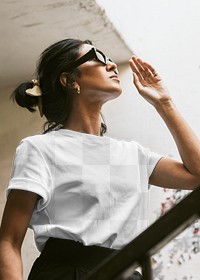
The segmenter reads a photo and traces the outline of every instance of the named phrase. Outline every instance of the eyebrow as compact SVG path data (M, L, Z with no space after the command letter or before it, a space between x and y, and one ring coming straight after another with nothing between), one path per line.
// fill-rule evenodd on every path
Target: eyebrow
M67 66L67 71L69 72L76 68L77 67L82 64L82 61L87 61L87 58L91 56L91 52L96 48L92 47L89 51L82 56L80 57L75 61L71 63Z

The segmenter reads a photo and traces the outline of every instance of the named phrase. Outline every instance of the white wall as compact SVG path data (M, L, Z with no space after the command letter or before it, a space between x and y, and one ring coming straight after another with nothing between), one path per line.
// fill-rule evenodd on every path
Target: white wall
M196 0L187 1L179 0L168 1L152 0L144 0L140 1L132 0L97 0L97 3L101 4L106 13L113 23L124 39L135 53L151 63L159 72L167 85L176 104L199 136L200 134L200 124L199 126L200 112L199 108L200 100L200 30L200 1ZM171 143L167 146L169 136L165 129L160 129L162 125L157 116L150 107L144 101L137 97L134 89L132 90L133 96L131 96L131 90L130 75L127 64L121 72L121 78L127 75L128 79L123 84L125 94L127 94L126 100L117 101L111 110L111 113L118 112L117 116L110 115L115 119L119 117L124 124L128 117L134 120L134 126L129 120L125 128L123 128L123 136L129 137L133 136L144 143L149 145L161 152L165 152L174 155L175 153ZM111 132L116 134L117 128L112 122ZM122 113L116 106L120 106L123 104L124 109ZM121 136L121 130L119 135Z
M96 0L104 8L107 15L135 54L150 62L156 68L163 78L168 87L176 105L185 117L198 136L200 136L200 112L199 108L200 100L200 8L200 1L196 0L187 1L179 0L168 1L152 0L144 0L140 1L134 0ZM159 153L179 159L179 155L172 139L167 129L155 110L140 97L132 85L132 78L128 63L120 69L120 77L122 78L123 94L121 97L111 103L106 105L104 110L110 134L118 138L133 139ZM163 259L164 263L163 272L165 276L164 280L183 279L199 279L199 272L198 261L200 256L200 252L182 265L174 264L169 270L167 267L167 259ZM150 221L152 222L155 218L155 210L159 208L163 195L161 189L153 187L151 190L150 203ZM163 251L165 256L169 253L167 248ZM188 278L192 275L194 278Z

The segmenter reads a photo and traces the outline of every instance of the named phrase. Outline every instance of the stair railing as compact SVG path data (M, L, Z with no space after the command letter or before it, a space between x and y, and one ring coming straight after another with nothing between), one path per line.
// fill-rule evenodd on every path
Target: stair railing
M86 280L124 280L131 275L136 268L140 266L142 269L143 280L153 280L151 261L151 256L158 252L163 247L189 226L197 219L200 217L200 185L165 214L156 221L121 250L113 253L93 270L87 277Z

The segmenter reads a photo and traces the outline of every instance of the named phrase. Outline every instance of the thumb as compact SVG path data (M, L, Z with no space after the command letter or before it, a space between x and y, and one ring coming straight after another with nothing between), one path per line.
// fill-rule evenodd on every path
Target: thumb
M133 82L138 91L141 89L141 84L138 77L136 73L133 72Z

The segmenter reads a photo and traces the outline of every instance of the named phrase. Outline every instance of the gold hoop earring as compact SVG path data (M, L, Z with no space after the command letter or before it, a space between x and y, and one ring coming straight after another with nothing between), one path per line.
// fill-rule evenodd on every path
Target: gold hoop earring
M79 85L76 89L77 94L80 94L80 87Z

